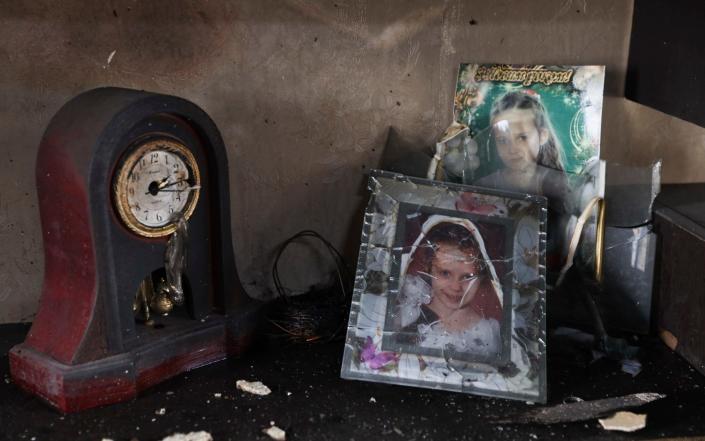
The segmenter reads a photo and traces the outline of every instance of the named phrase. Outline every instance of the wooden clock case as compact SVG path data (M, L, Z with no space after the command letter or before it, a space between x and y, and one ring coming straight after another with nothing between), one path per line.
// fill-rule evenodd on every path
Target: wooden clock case
M101 88L82 93L63 106L50 122L38 151L36 173L45 257L45 271L40 307L25 342L13 348L9 355L13 382L64 412L69 412L130 399L149 386L188 370L241 353L254 335L260 306L246 295L238 279L232 245L227 155L220 133L207 114L191 102L176 97L119 88ZM119 219L112 199L114 171L125 155L145 141L160 138L176 140L187 146L196 158L201 174L200 199L189 221L188 264L185 272L186 304L151 327L136 321L132 311L134 295L141 281L152 272L163 268L167 238L146 238L133 233Z

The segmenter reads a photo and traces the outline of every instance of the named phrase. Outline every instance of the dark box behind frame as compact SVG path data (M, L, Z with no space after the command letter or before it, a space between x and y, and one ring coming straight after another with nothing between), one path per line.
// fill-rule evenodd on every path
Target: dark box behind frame
M705 375L705 307L705 184L665 185L654 209L655 230L659 235L659 252L660 266L654 306L655 320L658 331L666 344L689 361L699 371Z

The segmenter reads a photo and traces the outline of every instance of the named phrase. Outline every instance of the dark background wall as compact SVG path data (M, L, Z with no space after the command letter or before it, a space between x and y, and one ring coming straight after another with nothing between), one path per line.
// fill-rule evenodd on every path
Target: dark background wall
M655 0L641 0L635 3L626 86L626 96L630 99L699 125L705 128L705 109L702 104L705 93L705 63L703 59L705 48L705 33L702 26L705 21L705 2L694 0L683 0L676 2L666 2Z
M275 246L300 229L315 229L356 258L366 171L378 165L390 126L417 149L428 148L450 122L455 78L459 62L492 62L558 64L605 64L607 68L606 94L622 97L632 13L632 1L595 0L485 1L370 0L354 1L272 0L250 1L18 1L0 0L0 138L3 142L0 175L0 323L31 319L37 305L44 270L33 166L39 140L51 116L71 97L90 88L108 85L136 88L182 96L202 106L216 121L227 144L230 163L234 242L241 280L252 295L262 297L270 294L270 272ZM285 284L298 291L319 279L326 266L320 251L299 245L285 255L281 271ZM616 158L625 146L602 144ZM604 114L623 115L616 103Z

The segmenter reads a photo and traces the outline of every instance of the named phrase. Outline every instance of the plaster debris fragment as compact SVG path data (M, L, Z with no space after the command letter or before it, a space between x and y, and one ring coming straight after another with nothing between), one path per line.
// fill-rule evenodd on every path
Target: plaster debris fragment
M269 395L271 393L271 389L259 381L251 382L244 380L237 380L236 385L237 389L253 394L263 396Z
M214 393L214 398L222 398L222 393Z
M166 409L164 408L159 408L161 409L157 409L155 412L156 415L165 415L166 413Z
M609 417L598 420L602 427L607 430L629 432L633 432L642 429L646 426L646 414L638 414L626 411L620 411Z
M665 343L667 347L673 351L675 351L678 346L678 338L668 330L662 329L659 334L663 342Z
M263 429L263 433L264 433L274 440L277 441L285 441L286 437L286 432L280 428L275 425L271 425L271 426L265 429Z
M369 401L371 403L376 403L376 399L373 397L371 397Z
M113 50L109 55L107 59L107 61L106 66L110 64L112 60L116 53L116 50Z
M175 433L162 439L162 441L213 441L211 434L205 431L201 431L197 432L190 432L186 434L180 433Z

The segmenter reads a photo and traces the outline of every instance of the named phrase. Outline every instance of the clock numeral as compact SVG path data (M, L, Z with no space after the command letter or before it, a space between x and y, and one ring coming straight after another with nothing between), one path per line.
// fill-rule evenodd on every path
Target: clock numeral
M139 173L130 173L130 178L131 182L136 183L139 179Z
M180 168L180 164L178 163L174 163L173 166L175 170L179 170Z
M128 189L128 193L130 196L134 196L135 195L135 191L134 187L129 187Z
M175 200L180 201L181 201L181 194L180 192L176 192L174 198Z
M173 214L175 210L174 209L172 206L169 206L169 214Z
M158 213L156 215L156 220L160 222L163 221L163 217Z
M143 169L141 168L147 165L146 160L147 159L142 158L140 161L140 169Z
M150 156L150 164L158 163L159 159L159 153L152 153Z

